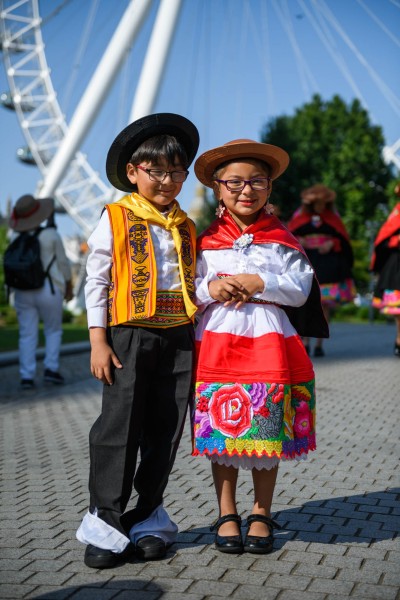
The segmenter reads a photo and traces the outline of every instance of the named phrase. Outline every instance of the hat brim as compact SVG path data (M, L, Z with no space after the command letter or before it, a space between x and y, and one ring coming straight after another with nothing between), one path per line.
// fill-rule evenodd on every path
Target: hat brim
M134 151L146 140L157 135L170 135L176 137L184 147L188 158L188 167L192 162L197 152L199 144L199 132L193 123L183 116L171 113L158 113L143 117L133 122L120 132L111 145L106 160L106 170L107 178L114 187L123 191L130 192L136 188L128 179L126 173L126 166Z
M9 220L9 227L17 232L29 231L38 228L42 222L50 217L54 210L54 202L53 198L35 198L39 203L38 209L30 216L23 218L14 218L12 214Z
M275 179L281 175L286 169L289 163L289 156L286 151L279 147L250 140L237 140L210 150L202 154L196 161L194 167L195 173L200 182L206 186L212 188L214 183L213 174L217 167L227 161L238 159L250 158L260 160L268 164L270 168L270 175L271 179Z

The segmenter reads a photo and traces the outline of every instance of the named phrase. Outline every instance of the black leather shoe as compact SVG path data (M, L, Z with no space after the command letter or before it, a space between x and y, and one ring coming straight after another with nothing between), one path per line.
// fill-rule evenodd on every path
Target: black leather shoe
M281 526L270 518L259 514L252 514L247 519L247 531L244 543L244 551L247 552L257 554L267 554L272 552L274 539L273 532L273 528L281 529ZM266 524L270 530L270 535L264 537L247 535L251 525L255 520Z
M322 347L318 346L317 345L314 349L314 357L321 357L325 356L325 353Z
M134 550L133 546L130 543L122 553L116 553L106 549L102 549L90 544L86 548L84 558L85 565L91 568L103 569L112 568L123 562L132 554Z
M141 538L136 542L136 556L144 560L156 560L164 558L166 554L167 550L167 546L165 542L161 538L152 535L148 535Z
M218 531L221 526L225 523L230 521L237 522L240 531L241 521L241 517L236 514L229 514L223 516L219 518L215 524L210 527L210 531L216 531L215 542L215 548L221 552L234 554L238 554L243 552L243 544L241 534L234 536L222 536L218 535Z

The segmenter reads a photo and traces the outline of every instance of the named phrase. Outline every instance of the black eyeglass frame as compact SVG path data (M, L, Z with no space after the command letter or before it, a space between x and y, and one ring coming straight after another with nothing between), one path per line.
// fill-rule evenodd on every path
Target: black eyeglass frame
M253 191L261 191L266 190L270 188L271 181L271 177L256 177L249 180L227 180L215 179L216 182L224 184L229 191L234 192L241 192L245 188L248 183ZM258 188L253 188L253 182L261 180L266 181L267 183L266 187ZM233 181L241 181L243 185L239 188L232 189L228 184Z
M189 174L189 170L182 170L168 171L161 169L150 169L146 168L141 165L137 164L136 167L143 171L147 173L151 181L162 183L168 175L169 175L174 183L183 183L187 178ZM184 178L178 181L173 178L176 173L180 174L184 174ZM151 173L155 171L163 174L160 179L155 176L155 175Z

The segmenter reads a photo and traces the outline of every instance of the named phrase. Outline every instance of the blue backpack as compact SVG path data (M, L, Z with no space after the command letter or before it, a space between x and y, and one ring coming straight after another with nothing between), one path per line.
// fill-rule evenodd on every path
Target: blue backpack
M49 274L49 270L55 259L54 255L45 271L42 264L40 252L40 243L37 237L43 229L39 227L33 234L26 232L20 233L8 246L4 254L3 264L5 277L5 282L8 288L13 288L21 290L33 290L43 288L46 277L49 279L52 293L54 293L53 283Z

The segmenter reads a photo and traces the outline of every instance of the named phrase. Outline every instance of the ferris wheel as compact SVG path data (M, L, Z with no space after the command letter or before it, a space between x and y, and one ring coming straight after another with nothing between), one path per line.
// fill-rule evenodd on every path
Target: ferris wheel
M39 8L39 0L0 0L0 24L1 48L10 91L2 101L14 109L27 144L27 156L40 170L43 180L37 194L41 197L52 195L80 228L86 238L91 233L98 221L98 215L106 203L113 200L115 192L90 165L86 156L80 150L80 146L119 70L154 0L127 0L125 11L71 119L67 121L58 101L47 62L41 28L42 24ZM130 122L152 111L182 0L160 0L157 14L131 108ZM309 3L298 0L299 5L309 20L318 36L358 97L362 97L345 63L330 41L321 21L322 16L329 21L356 55L358 51L332 16L324 0L313 0ZM275 10L295 54L305 89L312 77L301 53L284 9L286 2L270 1ZM400 103L377 73L370 69L369 74L396 111L400 115ZM384 149L384 156L387 162L392 162L400 171L400 139L391 146ZM311 5L319 9L320 21L310 9ZM362 62L363 57L358 54L357 58ZM356 0L361 5L364 0Z
M13 1L1 0L0 27L2 51L10 92L4 99L15 111L27 143L25 159L30 160L38 167L44 179L43 183L37 195L43 197L52 195L78 225L87 237L97 223L100 212L106 203L112 201L114 192L90 165L85 155L79 151L79 147L99 108L126 54L126 49L132 43L153 0L130 0L119 24L71 121L67 124L52 83L44 49L38 0L23 0ZM181 0L162 0L160 5L131 113L131 121L151 112L179 9Z

